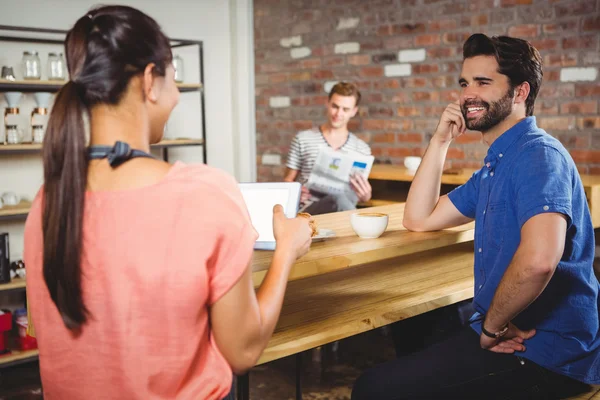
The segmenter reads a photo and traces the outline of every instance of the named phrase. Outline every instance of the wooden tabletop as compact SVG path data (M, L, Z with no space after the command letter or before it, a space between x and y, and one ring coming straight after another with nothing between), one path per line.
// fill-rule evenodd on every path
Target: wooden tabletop
M310 252L295 264L285 296L281 314L274 334L258 363L260 364L291 355L454 303L471 298L473 294L473 223L440 232L419 233L406 231L401 225L404 203L371 208L367 212L377 212L390 214L388 230L379 239L361 239L354 234L350 226L349 217L352 212L333 213L315 217L320 227L336 230L337 237L312 244ZM255 286L261 281L269 265L272 253L256 251L253 265Z
M369 180L383 180L396 181L411 182L414 178L414 173L402 166L386 164L374 164L369 175ZM477 169L460 169L453 173L452 170L442 175L442 184L459 185L466 183L468 180Z
M360 210L362 212L376 212L389 214L389 223L386 232L377 239L361 239L353 231L350 224L350 215L358 211L347 211L315 216L318 228L326 228L334 231L336 236L320 242L314 242L309 252L297 261L290 274L290 281L349 268L357 265L382 261L409 254L443 247L454 244L472 241L474 236L473 223L443 231L433 232L409 232L402 225L402 220L404 209L404 203L396 204ZM271 263L273 252L269 251L255 251L253 262L253 280L256 287L260 284Z
M594 228L600 228L600 175L580 174L586 195L591 215ZM414 178L414 173L409 172L405 167L397 165L379 164L374 164L368 178L372 180L411 182ZM441 180L441 184L456 185L461 185L467 182L472 175L477 169L466 169L450 170L443 174ZM380 199L374 199L372 203L384 202L392 195L387 193L383 194L377 195L385 197Z

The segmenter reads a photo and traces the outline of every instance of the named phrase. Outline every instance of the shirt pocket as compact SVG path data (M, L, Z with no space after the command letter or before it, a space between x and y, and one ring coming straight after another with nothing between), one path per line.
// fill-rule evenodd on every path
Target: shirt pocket
M484 231L484 243L490 247L496 249L500 249L504 242L505 221L506 215L506 204L505 200L500 202L493 202L488 204L485 214Z

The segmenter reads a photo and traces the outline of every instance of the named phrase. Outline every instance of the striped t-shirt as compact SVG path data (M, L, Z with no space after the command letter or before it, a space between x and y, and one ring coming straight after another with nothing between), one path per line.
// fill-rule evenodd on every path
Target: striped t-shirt
M321 147L329 145L318 127L312 129L299 132L292 141L286 165L288 168L300 171L299 181L303 184L307 182ZM350 131L347 140L338 151L347 152L357 152L366 155L371 155L371 150L369 145L352 133Z

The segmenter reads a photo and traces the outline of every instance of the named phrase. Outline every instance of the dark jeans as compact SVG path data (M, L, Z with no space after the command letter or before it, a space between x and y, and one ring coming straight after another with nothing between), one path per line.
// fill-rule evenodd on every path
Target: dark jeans
M547 370L528 360L508 354L500 354L481 349L478 335L467 325L454 335L422 350L375 367L364 372L355 383L352 394L352 400L394 400L417 399L429 400L468 399L536 400L541 399L559 399L579 394L589 390L589 386L572 379Z

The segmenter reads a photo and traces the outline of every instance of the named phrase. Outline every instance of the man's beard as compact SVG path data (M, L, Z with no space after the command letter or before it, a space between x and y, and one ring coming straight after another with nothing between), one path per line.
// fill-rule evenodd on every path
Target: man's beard
M507 118L512 113L512 104L514 93L514 91L511 87L501 99L490 104L482 101L467 101L460 107L468 129L485 133ZM484 113L478 118L469 120L467 116L467 107L481 107L485 108Z

